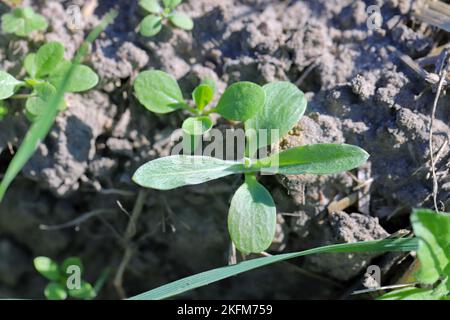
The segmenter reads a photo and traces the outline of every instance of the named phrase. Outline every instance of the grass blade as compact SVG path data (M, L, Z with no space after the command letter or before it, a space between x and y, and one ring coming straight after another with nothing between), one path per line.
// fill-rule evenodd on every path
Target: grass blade
M229 266L214 269L184 278L130 298L130 300L156 300L168 298L223 279L264 266L290 259L307 255L321 253L356 252L374 252L397 251L413 251L417 250L418 242L416 238L401 238L399 239L386 239L382 240L330 245L311 249L299 252L289 253L254 259Z
M100 24L92 30L78 51L74 59L71 67L67 72L65 77L57 89L56 93L50 100L47 108L40 118L32 124L25 137L22 143L8 167L3 179L0 184L0 200L1 202L9 186L23 167L32 156L43 139L45 138L54 122L59 111L59 106L64 97L65 92L75 68L82 60L88 51L88 47L117 15L117 12L113 11L106 15Z

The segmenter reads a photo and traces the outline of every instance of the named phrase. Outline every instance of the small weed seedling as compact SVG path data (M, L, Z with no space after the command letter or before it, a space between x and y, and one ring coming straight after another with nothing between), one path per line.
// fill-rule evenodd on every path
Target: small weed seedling
M379 299L388 300L450 300L450 213L438 213L434 211L426 209L416 209L411 216L411 222L415 235L419 240L419 246L417 252L417 256L420 262L419 264L420 268L413 276L412 282L418 282L420 286L414 286L398 289L382 295Z
M168 190L187 185L194 185L233 174L245 174L245 182L236 192L231 201L228 218L228 228L232 241L242 253L258 253L268 249L274 237L276 226L276 207L270 194L257 180L256 174L260 172L275 174L328 174L342 172L353 169L365 162L369 155L359 147L343 144L317 144L298 147L286 150L261 159L250 159L258 149L278 142L277 136L283 137L293 128L305 111L307 103L303 93L294 85L288 82L277 82L268 84L263 87L249 82L237 82L227 88L219 100L217 106L205 112L204 108L212 99L214 93L213 84L202 83L194 90L193 97L196 107L192 108L184 101L180 88L175 79L161 71L145 71L137 77L134 86L137 98L147 109L160 113L167 113L182 108L189 110L197 115L196 119L205 124L202 131L211 128L212 124L207 115L212 112L217 112L228 120L241 121L245 123L246 136L245 161L227 161L207 156L174 155L153 160L141 166L134 174L133 181L142 186L162 190ZM252 133L262 130L270 131L274 129L279 131L278 135L268 135L265 140ZM190 131L190 118L183 123L183 129Z
M28 75L23 81L19 81L9 74L0 70L0 100L11 99L26 99L25 108L25 112L28 118L33 121L43 113L49 102L56 93L56 88L60 85L69 69L71 68L72 62L64 59L64 46L58 42L50 42L40 47L37 52L28 54L24 61L24 67ZM94 87L98 82L98 76L92 69L84 65L77 65L66 89L66 92L80 92L88 90ZM25 88L31 90L31 92L16 94L16 91L21 88ZM4 103L2 108L0 104L0 115L6 111ZM66 107L64 100L59 107L60 110Z
M47 21L43 16L38 14L34 12L32 8L29 7L17 8L11 10L11 12L4 14L1 19L2 32L9 34L14 34L20 37L26 37L34 31L43 31L47 29L48 25Z
M49 300L64 300L68 297L89 300L95 298L97 294L97 292L91 284L83 280L82 279L83 265L81 261L78 257L73 257L65 259L60 265L50 258L41 256L34 259L34 267L40 274L50 281L44 290L45 297Z
M139 27L141 35L148 37L154 36L160 32L163 25L169 21L174 26L186 30L193 30L194 24L191 18L185 14L174 10L183 0L162 0L164 8L160 5L159 0L140 0L139 5L145 10L150 13L141 22Z

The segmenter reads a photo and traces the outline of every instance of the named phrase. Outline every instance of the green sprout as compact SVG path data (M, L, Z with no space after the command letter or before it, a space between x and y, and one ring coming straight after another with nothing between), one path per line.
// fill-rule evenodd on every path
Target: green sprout
M64 300L69 297L88 300L95 298L97 295L97 290L88 282L81 279L82 273L84 270L81 260L77 257L71 257L66 259L60 264L47 257L41 256L35 258L33 262L36 270L43 276L50 281L44 290L44 296L49 300Z
M217 112L226 119L244 122L246 138L245 155L244 161L228 161L206 156L174 155L153 160L141 166L135 173L133 177L134 182L144 187L162 190L168 190L187 185L194 185L234 174L245 174L245 181L232 198L228 218L228 230L234 244L243 253L258 253L268 249L274 237L276 228L276 207L271 195L257 180L257 173L284 174L329 174L343 172L356 168L366 161L369 155L359 147L345 144L319 144L302 146L286 150L261 159L251 159L259 149L279 142L278 137L284 136L296 125L306 109L307 102L303 92L290 82L273 82L262 87L250 82L237 82L228 87L220 98L216 107L204 109L212 101L214 94L213 86L210 81L201 83L194 91L193 98L196 106L192 107L184 101L180 87L174 78L162 71L144 71L136 79L134 87L137 98L148 110L158 113L167 113L180 109L185 109L195 114L195 119L189 118L183 122L183 129L189 132L192 127L191 122L195 120L203 124L200 132L205 133L211 128L212 123L208 116L211 112ZM254 133L260 130L267 131L278 130L279 135L268 135L264 140Z
M45 18L41 15L34 12L32 8L28 7L23 8L16 8L11 10L11 12L4 14L1 19L1 25L3 33L14 34L20 37L25 37L34 31L42 31L47 30L48 24Z
M11 99L26 99L25 106L25 112L27 116L31 121L35 121L44 112L46 107L50 101L56 94L56 89L62 82L67 72L72 67L72 62L64 59L64 46L58 42L50 42L40 47L36 53L31 53L27 55L24 61L24 67L28 76L23 81L15 79L13 76L4 71L0 71L0 100ZM96 73L90 67L83 65L77 65L71 78L65 90L67 92L80 92L88 90L92 88L98 83L99 79ZM19 88L29 89L28 93L15 94ZM67 106L63 100L59 105L59 109L62 110Z
M141 35L148 37L154 36L161 31L163 24L170 22L174 26L188 31L193 29L194 24L191 18L185 14L174 10L183 0L162 0L164 8L160 5L159 0L140 0L139 5L150 14L145 17L141 22L139 27Z
M411 217L411 222L415 235L419 240L419 246L417 252L417 256L420 262L418 271L413 276L413 285L417 282L419 285L412 286L395 290L385 294L378 298L382 300L450 300L450 213L438 213L434 211L426 209L415 209Z

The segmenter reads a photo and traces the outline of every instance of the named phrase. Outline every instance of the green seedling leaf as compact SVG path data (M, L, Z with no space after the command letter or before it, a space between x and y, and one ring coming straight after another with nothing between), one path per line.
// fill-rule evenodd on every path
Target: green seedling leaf
M148 12L157 14L162 12L162 9L158 1L159 0L140 0L139 3L140 6Z
M262 87L265 92L265 100L264 107L253 117L245 122L245 130L254 129L250 132L256 133L256 136L249 135L249 145L259 148L276 143L292 129L298 122L305 111L307 102L303 92L298 89L295 85L289 82L273 82ZM262 129L267 130L267 140L251 141L253 139L258 139L258 130ZM271 129L279 129L278 133L275 137L271 135Z
M56 95L56 88L52 85L48 83L41 83L34 86L34 93L38 96L28 98L25 105L26 115L30 121L34 121L40 116L44 113L54 95ZM59 107L59 110L64 110L66 107L65 101L62 100Z
M162 27L162 18L158 16L152 15L148 15L141 21L140 26L140 31L141 35L147 37L151 37L157 34L161 31Z
M174 12L173 14L169 16L169 19L171 23L175 26L188 31L192 30L194 26L194 22L193 21L190 17L183 13L179 12Z
M418 209L413 212L411 221L415 235L419 238L419 248L417 253L421 266L416 276L418 281L425 284L433 284L438 281L440 277L450 277L448 270L450 269L450 215L443 213L437 213L433 211L424 209Z
M228 229L232 240L238 250L244 253L258 253L267 249L270 245L275 235L276 227L276 209L275 204L269 192L260 184L256 180L255 176L247 176L246 181L236 192L232 199L228 216Z
M67 293L64 286L60 284L55 282L50 282L46 287L44 291L44 293L45 297L49 300L65 300L67 297Z
M11 33L16 35L20 37L24 37L28 35L32 32L36 30L43 30L47 29L48 25L44 17L40 15L35 13L31 8L28 7L24 8L18 8L14 9L9 13L2 15L2 31L5 33Z
M8 166L6 171L0 184L0 201L2 200L9 186L20 171L33 154L38 146L44 139L49 131L57 116L59 107L64 98L65 93L74 71L86 54L89 46L117 15L117 11L112 11L104 17L97 27L92 30L78 51L74 59L74 63L71 69L69 69L63 81L57 88L56 94L52 97L44 114L32 124L19 148Z
M192 117L188 118L183 122L182 129L183 129L185 133L195 136L202 135L207 132L212 128L213 124L212 120L207 116L203 116L199 117Z
M182 1L183 0L163 0L163 5L164 3L165 8L169 9L173 9L179 5Z
M68 292L69 296L74 298L81 299L89 300L94 298L96 297L96 293L94 289L91 284L85 281L81 281L80 288L78 289L69 289Z
M213 92L214 95L216 91L216 83L210 78L206 78L201 81L200 85L206 85L210 87Z
M41 256L42 257L36 257L33 262L34 262L34 266L37 271L42 275L49 280L53 281L57 281L60 279L61 275L59 268L57 263L51 259L50 258Z
M75 66L74 70L66 89L66 92L81 92L86 91L94 87L98 84L99 80L98 75L89 67L81 64ZM69 61L62 61L50 75L48 79L50 83L57 87L61 84L65 77L68 71L72 67L72 63Z
M6 72L2 71L0 71L0 100L3 100L13 96L17 87L23 85L23 82L20 81L16 79L12 76Z
M207 104L208 105L211 102L214 96L214 89L210 86L206 84L201 84L195 88L192 95L194 101L196 105L199 110L203 110Z
M408 288L403 288L392 291L381 296L376 299L378 300L434 300L437 298L433 294L433 289L420 288L412 287L406 287Z
M85 270L84 269L81 259L77 257L70 257L66 259L65 259L61 265L61 269L64 275L67 276L67 272L68 270L71 266L75 266L79 268L81 273Z
M139 74L134 83L134 89L139 102L149 110L156 113L168 113L180 108L185 105L181 90L176 80L168 74L164 72L156 70L152 70L148 71L145 71Z
M166 157L153 160L141 166L135 173L133 177L134 182L144 187L162 190L168 190L187 185L193 185L202 183L233 174L243 173L245 169L243 164L235 161L225 161L220 159L204 156L196 156L175 155Z
M130 298L132 300L156 300L168 298L236 275L265 266L295 258L313 254L330 253L374 252L405 252L417 250L418 242L416 238L401 238L399 239L389 239L351 243L336 244L313 248L304 251L274 255L272 256L248 260L237 264L226 266L210 270L178 280L149 291Z
M237 82L228 87L221 97L216 109L218 113L228 120L241 121L245 121L256 115L263 107L265 99L265 91L259 86L250 82Z
M60 63L63 59L64 55L64 47L61 43L57 42L50 42L40 47L36 54L35 60L36 66L36 75L38 78L50 74Z
M357 167L364 163L370 155L362 149L356 146L344 144L313 144L289 149L257 161L254 167L256 169L260 169L262 172L282 174L330 174L348 171Z
M27 72L32 78L36 77L37 72L38 68L36 62L36 55L35 53L31 53L27 55L24 61L24 67Z
M207 116L202 116L200 117L191 117L186 119L183 123L182 128L184 132L183 139L183 148L184 154L193 154L200 144L203 135L211 129L213 125L212 120Z

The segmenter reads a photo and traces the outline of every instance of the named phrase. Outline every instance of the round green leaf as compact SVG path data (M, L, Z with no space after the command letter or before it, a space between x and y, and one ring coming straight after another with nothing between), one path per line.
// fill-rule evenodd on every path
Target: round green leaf
M201 135L207 132L212 128L213 124L212 120L207 116L202 116L200 117L191 117L186 119L183 123L182 128L187 134L196 136Z
M35 269L42 275L46 278L53 281L58 281L60 278L61 274L57 263L48 257L40 256L41 257L36 257L33 262L34 264Z
M36 30L45 30L48 26L48 25L44 17L40 15L35 13L31 8L27 7L28 8L18 8L14 9L9 13L2 15L2 31L5 33L11 33L21 37L24 37Z
M253 117L245 122L245 126L246 130L252 129L253 134L248 136L250 145L254 145L257 149L278 142L277 140L283 138L298 122L305 111L307 103L304 93L293 84L289 82L276 82L265 85L263 89L265 92L265 102L263 108ZM267 138L263 140L262 137L258 137L259 130L267 130ZM271 130L279 130L277 135L272 136ZM259 139L252 144L251 139Z
M272 242L275 235L276 227L276 208L273 200L269 192L260 184L256 180L254 176L246 177L246 182L237 190L232 199L230 206L228 218L228 229L232 240L238 250L244 253L258 253L267 249Z
M205 106L209 104L212 100L214 96L214 90L209 85L205 84L201 84L195 88L192 95L195 103L199 110L203 110Z
M28 74L33 78L35 77L37 72L36 55L35 53L31 53L27 55L24 61L24 67Z
M163 0L163 5L164 3L165 8L172 9L178 6L182 1L183 0Z
M60 63L63 59L64 55L64 47L61 43L57 42L50 42L40 47L36 54L35 60L36 64L36 70L37 68L36 76L41 77L50 74Z
M162 21L161 17L152 15L148 15L141 21L140 26L140 31L141 35L147 37L151 37L159 33L162 28Z
M66 259L65 259L61 265L61 270L64 275L67 276L67 272L68 268L72 266L76 266L80 268L81 274L84 270L84 268L82 262L79 257L70 257Z
M15 94L15 89L19 86L23 84L23 82L16 79L12 76L6 72L2 71L0 71L0 100L6 99L10 97Z
M48 83L41 83L34 86L34 93L38 96L28 98L25 105L25 109L27 118L31 121L35 121L39 116L43 114L46 108L47 108L52 97L56 94L56 90L54 86ZM64 110L66 106L64 99L59 106L59 110Z
M45 297L49 300L65 300L67 297L67 293L63 285L59 284L60 283L50 282L46 287L44 291L44 293Z
M259 85L249 82L237 82L228 87L220 99L216 109L218 113L228 120L245 121L256 115L263 107L265 99L265 92Z
M151 70L149 71L145 71L139 74L134 83L134 87L135 93L140 103L146 107L149 110L156 113L168 113L180 108L185 104L180 87L175 79L167 73L156 70Z
M86 91L96 86L99 81L99 77L90 67L83 65L77 65L73 71L67 86L66 91L69 92L81 92ZM62 61L56 68L49 76L48 81L56 87L60 86L64 79L72 64L70 61Z
M87 300L92 299L96 297L96 293L94 288L93 288L91 284L85 281L81 281L80 288L78 289L69 289L68 292L69 296L74 298Z
M192 30L194 26L194 22L193 21L190 17L183 13L179 12L174 12L173 14L169 16L169 19L171 23L175 26L185 30Z
M140 6L144 9L151 13L153 13L157 14L163 11L162 10L162 9L158 1L159 0L140 0L139 3Z

